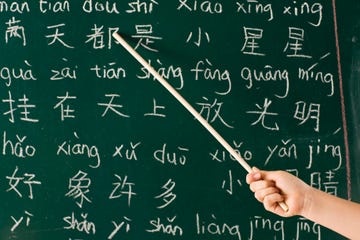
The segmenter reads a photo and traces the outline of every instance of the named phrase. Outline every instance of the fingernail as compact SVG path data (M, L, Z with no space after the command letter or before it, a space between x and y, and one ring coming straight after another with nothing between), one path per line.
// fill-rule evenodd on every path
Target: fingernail
M254 167L252 168L254 172L257 172L261 170L256 167Z

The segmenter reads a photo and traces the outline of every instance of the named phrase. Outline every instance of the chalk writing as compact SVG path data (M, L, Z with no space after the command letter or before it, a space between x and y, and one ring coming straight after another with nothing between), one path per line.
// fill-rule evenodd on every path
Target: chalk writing
M17 134L13 140L8 139L7 133L5 130L3 133L2 143L3 141L2 148L2 155L10 155L15 156L19 158L27 158L34 157L36 153L36 147L30 144L25 143L28 142L27 136L21 136Z
M149 63L153 68L157 69L158 74L162 77L169 80L173 81L177 80L178 82L176 85L174 82L174 86L177 90L181 90L184 86L184 79L182 71L182 69L180 66L174 67L176 66L171 65L167 67L163 67L163 63L158 59L156 62L156 67L149 59ZM155 81L155 79L151 74L146 68L142 67L141 70L142 74L137 74L136 76L140 79L148 79L153 78Z
M96 226L94 222L90 221L87 219L88 215L88 213L81 213L78 220L77 216L76 218L74 211L73 213L72 211L71 216L67 216L63 218L63 221L66 222L67 225L66 225L62 228L67 229L75 230L79 232L84 232L88 234L95 234L96 232Z
M77 79L77 70L78 66L74 65L76 66L70 67L64 67L60 69L51 69L52 75L50 78L50 80L55 80L72 79ZM62 61L67 62L69 61L65 58L63 58Z
M113 226L114 224L114 229L108 237L108 239L113 239L117 234L120 230L124 229L127 234L131 229L131 222L133 220L125 216L123 217L123 221L119 223L117 223L114 221L112 221Z
M65 196L75 198L73 199L77 200L76 204L82 209L84 201L91 203L91 202L90 198L85 194L88 194L90 190L89 189L89 188L91 184L91 179L89 178L87 173L80 170L74 176L69 179L69 182L68 187L69 191L65 194Z
M158 2L154 0L144 1L136 0L138 1L129 2L128 4L129 8L125 11L128 13L138 13L151 14L156 6L160 4Z
M127 196L127 201L129 207L131 204L131 200L133 196L138 195L133 190L134 183L128 181L128 176L126 176L122 177L116 174L113 176L117 178L117 181L112 184L116 187L114 187L109 197L109 199L115 199L119 198L124 195Z
M285 238L285 234L284 221L282 220L278 220L274 221L270 219L264 218L260 216L255 216L254 218L250 220L250 238L248 239L257 239L258 237L254 235L259 234L259 232L268 232L267 234L274 232L276 237L274 238L284 240Z
M11 217L14 222L14 223L10 230L12 231L10 232L14 232L19 226L21 224L22 224L24 220L24 222L27 227L30 225L31 219L34 215L31 213L27 211L25 211L24 214L24 216L19 217L21 218L16 219L15 217L11 216ZM25 216L25 221L24 219Z
M70 7L70 3L68 0L51 2L42 0L40 0L39 3L39 9L41 13L49 13L47 12L56 13L69 12L71 11Z
M218 2L212 3L214 2L208 1L188 0L179 0L179 4L177 8L177 10L181 10L194 11L200 11L205 13L214 14L220 14L223 12L223 8L222 3Z
M244 14L249 15L253 14L260 15L264 15L267 17L267 21L272 21L274 18L274 12L272 4L268 3L268 4L259 3L261 2L255 0L255 1L248 0L246 1L236 1L236 11L240 14Z
M25 2L13 1L10 3L6 1L0 1L0 12L4 12L21 13L19 14L26 12L30 12L30 7L28 2Z
M21 40L22 40L23 46L25 46L27 45L26 38L25 29L23 25L21 25L21 20L18 20L13 17L11 19L6 22L7 28L5 38L5 42L7 43L13 38L17 38Z
M236 239L241 240L242 238L240 227L240 226L235 224L235 225L230 224L217 219L216 215L212 214L206 218L197 213L195 218L196 224L196 231L197 235L214 236L218 236L218 237L223 235L228 236L234 236L235 238Z
M290 87L290 80L288 71L286 69L282 70L277 69L273 69L273 67L269 65L265 65L263 70L251 69L248 67L243 67L241 70L241 77L247 82L246 85L247 89L258 88L258 83L257 82L262 85L260 82L268 82L279 83L276 85L281 85L280 89L281 93L279 94L275 94L276 97L281 98L285 98L288 96Z
M170 235L175 236L182 236L183 232L183 228L178 225L174 225L173 223L176 219L176 216L172 217L168 217L163 221L166 223L162 223L162 220L158 217L154 220L150 220L150 226L151 224L153 228L152 229L148 229L145 231L153 233L155 232L159 232Z
M82 6L83 11L86 13L103 12L109 14L120 14L118 5L116 2L108 1L104 1L100 2L95 0L85 0Z
M93 168L97 168L100 166L101 162L101 156L100 156L98 147L94 145L91 145L83 143L77 143L73 144L71 139L70 141L66 140L61 143L61 144L57 146L57 149L56 154L58 155L62 155L69 156L78 155L87 157L87 158L95 161L95 164L89 164L89 167ZM75 137L75 141L80 139L77 133L75 132L74 131L73 136Z
M25 173L21 176L18 175L18 171L19 169L16 165L16 167L11 176L6 176L6 179L8 179L9 188L6 190L7 192L12 191L14 191L21 199L23 196L22 192L19 189L19 183L23 183L23 184L27 185L29 194L28 193L28 198L30 199L34 199L33 190L33 185L41 185L41 181L35 180L36 175L32 173Z
M162 163L163 164L168 163L174 165L178 165L182 166L186 164L186 159L187 161L186 155L183 154L190 151L189 150L189 149L182 147L177 147L177 151L175 152L170 152L166 143L165 142L162 146L162 148L155 151L154 152L153 157L154 155L154 159Z
M22 80L26 81L31 80L33 81L38 79L37 78L36 76L33 72L31 68L32 67L31 63L27 60L24 60L24 63L23 68L5 67L7 66L1 67L0 72L0 78L5 81L5 85L9 87L11 86L14 80Z
M201 76L201 78L207 80L213 80L218 81L225 82L225 86L224 90L220 92L218 91L214 92L220 95L227 95L231 90L232 85L231 82L230 74L228 70L221 70L213 67L213 64L207 59L205 59L205 61L201 60L197 62L196 67L192 69L189 71L194 72L195 78L195 80L199 80Z

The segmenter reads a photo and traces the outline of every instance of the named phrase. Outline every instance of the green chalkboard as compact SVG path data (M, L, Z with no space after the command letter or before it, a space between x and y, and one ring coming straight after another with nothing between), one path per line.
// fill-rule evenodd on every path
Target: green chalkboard
M359 91L359 79L360 47L359 43L360 35L360 19L357 13L360 11L360 3L354 1L352 10L348 10L349 14L345 16L342 21L344 25L347 23L348 27L340 29L340 40L343 46L342 53L343 51L342 58L343 74L345 81L346 96L347 111L349 114L348 120L349 124L349 141L350 155L352 160L351 164L352 188L352 199L355 201L360 201L360 192L358 187L359 181L358 171L360 170L358 161L360 152L359 140L359 105L358 101ZM345 11L345 6L341 9L339 11Z
M196 119L131 56L111 35L115 32L120 34L240 153L249 165L265 169L282 169L290 172L315 187L343 198L352 198L351 175L352 160L349 148L348 134L353 127L348 118L354 100L348 98L351 67L343 66L342 61L348 63L353 53L348 36L352 34L354 6L338 1L257 1L151 0L103 1L95 0L65 1L0 1L0 137L0 239L61 240L124 239L300 239L344 239L335 233L300 217L284 219L266 212L253 196L245 181L246 172Z

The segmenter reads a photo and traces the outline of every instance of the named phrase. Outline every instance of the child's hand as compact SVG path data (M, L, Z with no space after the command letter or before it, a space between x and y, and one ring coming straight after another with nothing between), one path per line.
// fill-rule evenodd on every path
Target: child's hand
M248 174L246 180L249 185L251 190L255 193L255 198L259 201L263 203L265 209L278 215L285 217L296 215L302 215L306 208L307 199L309 195L308 192L312 190L310 187L298 178L284 171L261 171L253 167L253 172ZM288 206L289 210L286 212L280 207L279 202L284 202Z

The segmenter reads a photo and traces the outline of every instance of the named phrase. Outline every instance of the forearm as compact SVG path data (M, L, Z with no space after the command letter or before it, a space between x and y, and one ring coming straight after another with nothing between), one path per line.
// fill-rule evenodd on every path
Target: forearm
M306 218L339 233L352 240L360 240L360 228L359 224L360 212L360 205L356 203L343 199L334 196L320 191L315 189L312 189L308 196L306 205L310 206L301 214Z

